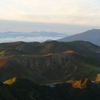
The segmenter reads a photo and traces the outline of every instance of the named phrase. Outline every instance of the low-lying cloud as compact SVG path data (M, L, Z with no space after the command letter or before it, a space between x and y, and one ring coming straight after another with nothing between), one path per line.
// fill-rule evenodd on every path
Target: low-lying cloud
M61 38L67 36L67 35L63 33L49 32L42 31L40 32L25 32L27 33L21 32L4 32L2 33L1 31L0 36L0 43L9 42L23 41L28 42L35 42L33 41L42 42L48 40L56 40Z
M21 36L17 37L13 38L15 37L2 38L0 38L0 43L14 42L18 41L31 42L37 41L38 42L43 42L47 40L56 40L62 38L60 37L40 37L42 36L36 37L28 37Z

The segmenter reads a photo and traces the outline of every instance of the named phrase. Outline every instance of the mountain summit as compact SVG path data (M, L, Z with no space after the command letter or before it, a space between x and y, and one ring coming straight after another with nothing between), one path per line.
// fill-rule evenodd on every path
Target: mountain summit
M100 29L91 29L93 30L89 30L85 32L78 34L77 34L67 37L57 40L59 41L66 42L70 41L74 41L79 40L88 41L100 46L100 41L99 43L100 37Z

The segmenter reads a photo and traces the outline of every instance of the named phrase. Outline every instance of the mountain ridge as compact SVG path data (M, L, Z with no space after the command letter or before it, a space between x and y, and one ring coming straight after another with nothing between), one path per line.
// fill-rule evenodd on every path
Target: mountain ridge
M88 41L100 46L99 39L100 41L100 29L93 29L91 30L90 30L77 34L63 38L58 40L59 41L65 42L72 41L78 41L79 40Z
M92 82L92 81L88 79L86 80L87 79L83 79L79 80L82 82L79 84L83 85L84 83L84 88L77 88L73 87L73 84L69 83L62 83L58 84L60 83L53 84L53 86L47 85L48 84L40 85L35 83L27 79L17 78L16 77L16 81L12 84L5 84L5 81L4 83L0 82L0 100L99 100L100 98L100 91L99 93L100 89L100 83ZM12 79L6 80L6 82L11 80L11 82L13 78L14 79L13 77Z
M100 64L81 55L73 51L69 50L61 53L54 53L43 55L19 55L19 56L17 55L13 56L15 55L6 58L7 60L0 68L0 80L3 81L10 78L15 76L21 78L26 78L31 80L32 81L39 83L46 83L50 82L63 81L63 82L67 80L68 79L77 79L84 78L86 77L94 80L94 78L100 71L100 67L99 69ZM0 61L3 61L1 60L5 58L1 58Z
M67 50L71 50L76 52L80 54L89 58L94 59L98 61L99 61L100 57L100 46L95 45L89 42L81 41L65 42L49 41L51 42L45 42L41 43L37 42L28 42L30 43L22 42L18 42L4 43L0 43L0 55L3 56L19 55L35 55L33 54L42 55L52 53L56 53L65 52Z
M21 78L27 78L38 83L53 82L58 80L61 81L65 81L66 79L73 78L77 79L86 77L94 80L94 78L100 71L100 67L99 69L100 63L100 47L89 42L80 41L68 42L61 42L54 41L50 42L42 42L44 43L32 42L28 43L22 42L4 43L1 43L0 46L0 64L1 62L0 71L0 80L3 81L10 78L15 76Z

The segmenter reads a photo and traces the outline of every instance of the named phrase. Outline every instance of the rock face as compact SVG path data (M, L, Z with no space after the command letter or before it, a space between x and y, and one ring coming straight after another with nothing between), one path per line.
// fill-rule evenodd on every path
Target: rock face
M71 85L73 84L67 83L61 83L57 84L57 83L52 87L51 87L47 85L39 85L30 81L26 79L19 79L17 78L15 82L13 82L14 83L9 85L1 83L0 84L0 100L100 100L100 84L95 82L93 83L89 80L87 80L87 79L80 81L83 83L85 82L86 87L84 88L75 88ZM10 79L9 81L11 80L12 83L12 80L13 79ZM85 81L86 80L86 83Z
M91 29L93 30L89 30L85 32L78 34L77 34L67 37L57 40L60 41L67 42L71 41L75 41L79 40L88 41L95 44L100 46L100 41L99 43L100 37L100 29Z

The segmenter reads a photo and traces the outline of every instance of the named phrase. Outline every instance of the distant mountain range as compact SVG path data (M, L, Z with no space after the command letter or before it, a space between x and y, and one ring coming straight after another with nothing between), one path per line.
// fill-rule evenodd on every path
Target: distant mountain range
M9 31L7 32L0 32L0 37L4 38L9 37L19 37L20 36L29 37L27 36L32 37L39 37L37 36L46 37L62 37L67 35L68 34L54 32L48 32L44 31L36 32L37 31L31 32L15 32Z
M80 41L78 40L83 41L88 41L92 43L100 46L100 41L99 43L100 37L100 29L91 29L93 30L89 30L85 32L69 36L69 35L64 33L50 32L40 31L42 32L11 32L13 31L5 32L0 32L0 41L1 43L8 42L14 42L18 41L31 42L36 41L41 42L48 41L46 42L54 40L65 42L76 41Z
M63 38L58 40L59 41L66 42L71 41L75 41L79 40L88 41L95 44L100 46L100 29L91 29L93 30L89 30L85 32L78 34L77 34Z

